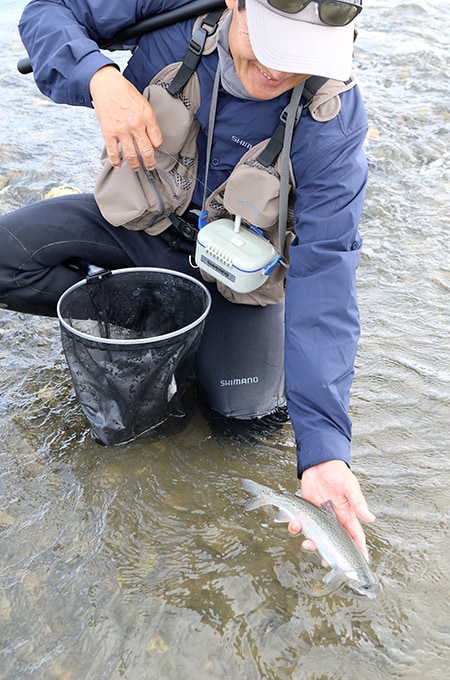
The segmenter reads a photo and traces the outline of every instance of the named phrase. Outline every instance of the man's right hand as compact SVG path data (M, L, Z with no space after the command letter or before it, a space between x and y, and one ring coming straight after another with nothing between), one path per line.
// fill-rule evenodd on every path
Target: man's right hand
M122 158L126 159L129 166L136 171L141 167L138 151L146 168L152 170L155 166L154 150L162 144L162 136L152 107L142 94L124 77L116 67L111 65L103 67L94 74L90 82L90 93L99 123L110 163L115 167L120 167ZM121 154L119 149L120 142Z

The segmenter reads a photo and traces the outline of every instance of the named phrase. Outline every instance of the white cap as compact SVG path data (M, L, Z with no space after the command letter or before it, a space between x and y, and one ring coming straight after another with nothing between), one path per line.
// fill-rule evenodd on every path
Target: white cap
M290 73L321 76L344 81L348 80L351 74L352 64L354 32L353 22L343 27L330 26L321 22L317 10L317 3L311 2L299 13L287 13L270 6L266 0L246 0L245 5L251 45L257 59L263 65L276 70Z

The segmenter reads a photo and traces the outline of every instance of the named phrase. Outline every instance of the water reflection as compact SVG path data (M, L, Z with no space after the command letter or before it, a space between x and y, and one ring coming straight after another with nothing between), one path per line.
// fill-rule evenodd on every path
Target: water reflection
M306 680L318 678L445 678L450 657L448 548L448 519L450 366L448 345L450 276L447 241L450 226L447 29L450 16L446 3L371 0L362 15L355 55L372 127L366 146L370 167L370 181L363 223L364 249L358 277L363 328L352 400L354 466L378 521L366 529L373 566L384 588L374 602L342 590L326 598L315 598L313 586L325 574L319 560L299 550L299 539L292 538L268 516L244 513L239 478L245 476L293 491L296 487L294 440L289 426L270 434L240 436L216 432L198 409L187 430L168 439L148 438L110 450L94 444L74 397L55 321L0 313L0 401L2 448L0 459L0 631L0 678L26 677L77 680L83 678L258 678ZM31 79L15 72L15 63L24 53L12 28L24 2L6 0L0 38L6 50L0 70L3 105L0 115L0 191L2 212L42 197L50 187L64 183L88 191L98 168L99 135L92 112L50 105L38 94Z

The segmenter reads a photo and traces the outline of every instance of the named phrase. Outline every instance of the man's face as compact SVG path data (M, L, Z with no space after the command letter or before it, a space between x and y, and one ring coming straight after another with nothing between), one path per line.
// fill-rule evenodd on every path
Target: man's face
M229 35L229 47L234 61L237 74L249 95L262 100L270 100L291 89L310 77L304 74L295 74L277 71L259 63L252 49L249 37L245 10L237 10L237 0L226 0L227 7L233 11Z

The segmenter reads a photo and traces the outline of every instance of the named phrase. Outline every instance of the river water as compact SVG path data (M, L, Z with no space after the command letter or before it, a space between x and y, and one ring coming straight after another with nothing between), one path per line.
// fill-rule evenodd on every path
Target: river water
M294 438L289 424L272 435L242 436L216 433L198 411L185 431L166 439L142 439L122 447L102 448L93 441L74 396L55 321L0 311L0 678L52 680L160 679L383 680L389 678L444 680L450 664L449 558L450 442L449 260L450 196L449 3L436 0L368 0L360 18L355 60L371 123L366 148L370 166L370 182L361 228L365 244L358 276L362 329L351 407L354 428L353 465L378 521L366 529L373 567L382 582L382 593L373 601L342 590L325 597L314 597L314 585L325 573L317 558L300 550L300 539L288 537L286 525L276 526L266 512L243 513L240 476L296 490ZM90 190L99 166L100 138L93 112L51 104L36 91L32 77L18 74L15 63L24 53L16 28L24 1L2 0L0 87L0 210L4 212L39 199L64 183L77 190Z

